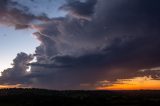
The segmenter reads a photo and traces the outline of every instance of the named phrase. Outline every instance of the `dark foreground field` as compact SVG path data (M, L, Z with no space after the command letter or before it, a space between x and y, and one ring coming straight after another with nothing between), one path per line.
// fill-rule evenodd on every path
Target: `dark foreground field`
M37 89L1 89L0 92L0 106L40 106L38 105L47 106L113 106L111 105L118 106L132 106L149 105L153 106L155 105L160 106L160 91L142 91L144 90L136 91L56 91Z

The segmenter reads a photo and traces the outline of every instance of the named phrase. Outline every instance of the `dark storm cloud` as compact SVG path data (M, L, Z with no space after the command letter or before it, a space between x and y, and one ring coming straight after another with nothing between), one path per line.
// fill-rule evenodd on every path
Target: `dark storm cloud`
M23 83L27 81L27 79L25 79L25 77L27 74L26 70L28 69L27 63L28 64L33 58L33 56L32 55L28 55L25 53L18 53L16 58L14 59L12 65L14 66L11 68L9 68L5 70L2 72L2 76L0 80L0 83L3 84L15 84L19 83L17 84Z
M27 63L27 65L32 66L30 75L25 75L24 78L28 78L31 83L28 83L34 87L40 87L56 89L81 89L83 84L88 84L93 85L86 87L89 89L94 89L94 84L98 81L107 80L113 83L118 79L125 79L142 76L150 76L150 74L152 78L158 79L159 75L158 71L148 71L142 72L138 70L148 69L160 66L160 52L159 48L160 44L160 30L159 32L160 25L159 16L160 6L159 8L160 1L158 0L153 1L147 0L136 0L132 1L128 0L97 0L87 0L85 1L76 0L72 1L68 1L67 4L62 6L63 9L68 10L68 16L61 18L54 18L44 23L40 24L32 25L32 28L38 30L34 34L40 42L40 46L37 47L34 55L37 59L37 61L32 63ZM91 20L86 20L89 16ZM76 18L72 18L76 15Z
M46 21L50 19L48 17L44 15L38 16L36 16L32 14L27 11L28 9L28 7L25 7L20 5L16 2L14 2L11 0L1 0L0 3L0 23L3 24L10 26L14 26L16 29L20 29L29 28L33 21L38 20L42 21ZM22 7L20 8L15 8L17 7Z
M82 19L80 18L84 19L82 18L87 19L91 17L91 16L94 12L94 6L96 5L97 1L98 0L83 0L85 1L79 0L66 0L68 1L67 4L64 5L59 8L63 10L69 11L70 14L74 16L77 16L75 17Z

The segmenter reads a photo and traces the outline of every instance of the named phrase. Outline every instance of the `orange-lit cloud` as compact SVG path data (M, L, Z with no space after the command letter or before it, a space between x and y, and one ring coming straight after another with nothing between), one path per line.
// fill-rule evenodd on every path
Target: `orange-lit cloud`
M121 79L116 81L116 83L110 86L97 87L98 90L142 90L140 89L147 90L160 90L160 82L159 80L155 80L150 77L136 77L132 79Z

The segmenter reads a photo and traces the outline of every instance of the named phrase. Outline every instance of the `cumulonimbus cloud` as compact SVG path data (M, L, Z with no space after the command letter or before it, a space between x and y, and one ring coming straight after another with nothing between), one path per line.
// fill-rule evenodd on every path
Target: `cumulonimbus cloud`
M159 29L160 25L159 16L160 7L159 6L160 2L156 0L152 2L148 0L136 0L132 1L126 0L87 0L82 2L81 0L75 0L71 1L69 0L66 4L61 7L61 9L69 11L67 16L63 17L49 19L47 17L42 17L40 18L36 16L28 14L24 12L22 13L18 10L16 14L20 15L22 19L15 24L14 23L15 27L17 24L24 25L28 25L28 23L32 23L30 27L38 31L33 34L42 43L36 48L34 56L36 57L37 61L33 63L24 62L27 66L31 66L31 70L30 74L25 75L23 74L18 80L12 81L4 74L2 74L1 82L7 82L12 84L14 82L18 83L20 80L24 81L19 83L27 84L33 87L40 87L56 89L84 89L80 84L87 83L93 86L88 86L87 89L94 89L94 84L98 81L107 80L113 83L118 79L129 78L140 76L151 76L157 79L157 71L141 72L138 70L145 69L154 67L158 67L160 64L160 50L158 49L160 45ZM35 19L48 19L40 24L35 24L31 22ZM15 16L11 14L9 15L14 17L7 22L13 24ZM10 70L18 71L20 69L15 69L15 65ZM12 73L12 71L10 72L5 70L3 73ZM25 28L25 26L20 26L20 28Z

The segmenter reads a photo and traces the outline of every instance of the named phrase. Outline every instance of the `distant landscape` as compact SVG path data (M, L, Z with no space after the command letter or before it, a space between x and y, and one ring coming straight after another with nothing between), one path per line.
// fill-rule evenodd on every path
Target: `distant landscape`
M145 90L129 91L79 91L81 90L63 91L50 90L40 89L31 89L13 88L11 89L1 89L0 92L0 106L36 106L40 105L44 106L48 105L61 106L106 106L110 105L119 106L138 106L143 104L144 105L151 105L151 106L160 104L160 91Z

